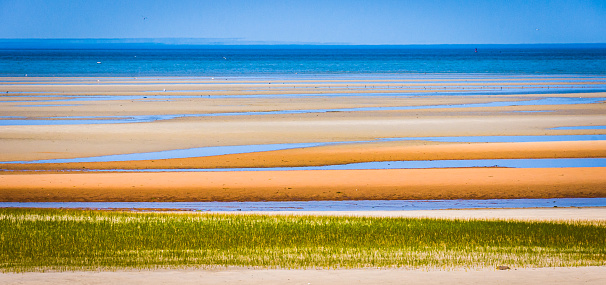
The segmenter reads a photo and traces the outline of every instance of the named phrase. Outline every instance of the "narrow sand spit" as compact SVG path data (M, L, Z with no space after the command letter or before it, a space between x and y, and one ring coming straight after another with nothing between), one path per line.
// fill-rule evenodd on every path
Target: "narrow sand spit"
M579 208L571 207L569 208L531 208L509 209L467 209L445 210L417 210L395 211L275 211L219 212L228 214L241 215L259 214L264 215L296 215L341 216L364 217L389 217L455 219L472 219L505 220L536 221L591 221L602 222L606 221L606 207L599 207ZM180 212L188 214L192 212Z
M606 267L580 267L576 268L522 268L507 270L484 269L450 270L431 269L427 270L398 270L390 269L336 270L262 270L239 268L205 270L201 269L144 271L84 272L24 273L16 273L0 274L0 283L9 285L18 284L28 285L43 284L142 284L150 285L161 284L313 284L333 284L337 285L366 284L517 284L606 284Z

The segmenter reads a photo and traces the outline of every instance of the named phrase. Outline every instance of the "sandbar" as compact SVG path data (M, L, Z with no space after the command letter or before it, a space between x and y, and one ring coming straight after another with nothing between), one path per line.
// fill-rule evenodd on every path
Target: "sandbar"
M266 171L200 172L118 173L35 173L23 172L0 174L0 201L12 202L91 201L128 201L133 202L156 201L296 201L325 200L395 200L436 199L496 199L543 198L606 197L606 168L594 167L573 168L542 168L532 169L508 168L401 169L369 170Z

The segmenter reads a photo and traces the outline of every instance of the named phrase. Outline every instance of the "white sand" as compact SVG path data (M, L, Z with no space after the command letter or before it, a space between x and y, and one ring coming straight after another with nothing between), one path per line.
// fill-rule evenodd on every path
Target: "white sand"
M577 268L545 268L531 269L525 268L499 271L494 269L441 271L437 270L383 270L375 269L353 270L257 270L242 268L218 270L192 270L125 271L111 272L68 272L50 273L0 274L0 284L123 284L143 284L147 285L164 284L322 284L425 284L557 284L606 284L606 267L581 267Z
M567 208L530 208L508 209L475 209L453 210L418 210L396 211L285 211L231 212L220 212L220 213L243 214L296 215L320 215L343 216L387 217L422 217L452 219L494 219L544 221L606 221L606 207L586 207L582 208L571 207Z

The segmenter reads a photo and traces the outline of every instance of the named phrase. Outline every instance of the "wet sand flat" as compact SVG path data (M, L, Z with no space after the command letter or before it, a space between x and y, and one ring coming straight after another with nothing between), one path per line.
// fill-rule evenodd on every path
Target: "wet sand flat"
M488 168L273 171L262 172L244 171L185 173L96 173L95 170L136 169L195 169L321 166L363 162L491 159L606 158L606 142L590 136L606 134L606 115L605 92L592 90L603 88L606 81L597 75L587 80L579 77L553 76L522 77L500 76L479 79L374 77L356 79L336 77L332 78L256 78L212 80L208 78L0 78L0 170L0 201L262 201L372 199L465 199L575 197L606 197L604 169L599 167L518 169ZM36 160L68 159L201 148L295 143L318 143L322 145L310 147L174 158L95 162L55 163L29 163ZM432 142L428 137L569 136L587 136L585 140L498 142Z

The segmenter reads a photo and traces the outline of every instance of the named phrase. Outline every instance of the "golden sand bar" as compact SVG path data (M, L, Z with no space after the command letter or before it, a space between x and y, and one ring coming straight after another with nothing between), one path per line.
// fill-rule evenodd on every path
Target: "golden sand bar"
M278 80L254 79L240 80L97 78L0 78L0 170L0 201L259 201L381 199L452 199L606 197L606 169L597 167L520 169L490 168L357 170L253 171L144 173L99 173L94 170L130 169L195 169L315 166L380 161L539 158L606 158L606 142L601 140L492 143L442 142L426 141L422 137L463 136L523 136L604 135L606 130L598 128L572 129L556 129L561 127L606 126L606 93L558 93L557 88L604 84L604 80L581 82L561 76L533 78L533 82L522 82L514 77L492 78L485 81L388 79L374 78L364 81L339 78ZM53 159L65 159L207 147L297 143L331 143L340 144L303 148L200 157L76 163L8 163ZM551 94L535 94L531 91L518 94L476 94L473 90L493 90L519 91L526 87L556 92ZM589 103L525 104L547 98L563 100L586 100ZM156 119L120 124L115 120L134 116L152 116ZM14 119L37 120L43 124L12 125L3 123ZM108 121L102 124L63 124L67 121L92 119ZM380 141L387 138L407 138L407 141ZM502 106L482 105L493 102L508 103Z
M24 201L183 201L290 201L313 200L386 200L409 199L504 199L529 198L606 197L606 168L562 168L528 169L494 168L427 169L360 170L277 171L191 172L137 173L69 173L0 175L0 200L13 202Z

